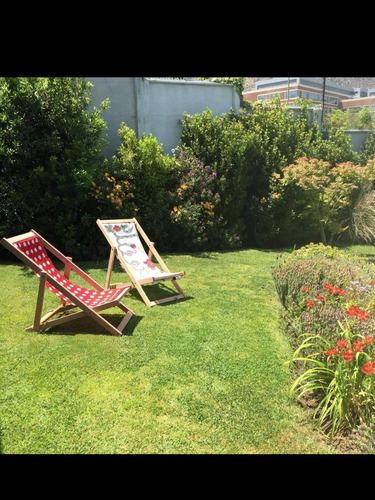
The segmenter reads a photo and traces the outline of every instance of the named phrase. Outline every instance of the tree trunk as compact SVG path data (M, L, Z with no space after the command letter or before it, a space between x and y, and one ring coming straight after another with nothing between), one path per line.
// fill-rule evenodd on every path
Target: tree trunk
M320 226L321 238L324 245L327 245L327 241L323 222L320 221L319 224Z

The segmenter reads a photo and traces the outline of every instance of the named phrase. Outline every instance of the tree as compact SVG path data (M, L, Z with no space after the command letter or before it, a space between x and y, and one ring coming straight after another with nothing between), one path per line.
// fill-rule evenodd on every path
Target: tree
M283 177L278 178L275 184L275 192L279 191L280 196L285 196L288 189L296 186L303 191L304 204L294 208L304 216L309 215L311 221L319 225L322 242L326 245L332 243L334 237L339 235L348 229L347 221L349 221L348 212L355 191L361 188L365 190L370 188L371 184L375 179L375 162L371 161L365 166L355 165L350 162L341 163L333 167L326 161L301 157L293 164L283 168Z

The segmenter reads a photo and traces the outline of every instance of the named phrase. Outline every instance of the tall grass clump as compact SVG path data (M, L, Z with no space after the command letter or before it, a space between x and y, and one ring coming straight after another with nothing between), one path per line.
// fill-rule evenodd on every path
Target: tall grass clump
M351 215L351 219L349 227L350 237L353 242L375 243L375 191L370 192L365 192L360 195L353 208Z

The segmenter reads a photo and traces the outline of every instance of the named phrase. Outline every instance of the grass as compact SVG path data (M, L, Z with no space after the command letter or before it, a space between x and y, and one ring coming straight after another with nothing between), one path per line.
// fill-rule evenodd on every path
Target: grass
M172 270L185 269L187 274L180 282L188 299L147 309L134 289L124 301L137 314L126 327L123 337L109 336L90 320L79 320L42 333L24 331L33 321L38 279L21 264L6 261L1 264L0 283L0 447L3 454L280 454L335 453L326 440L313 427L303 409L288 400L290 375L285 363L291 355L289 344L279 325L279 306L270 273L278 252L251 250L231 252L163 256ZM106 261L77 263L101 283L105 281ZM162 285L147 288L152 300L156 292L162 295L168 293ZM46 290L46 310L53 307L58 299ZM115 324L119 322L116 309L109 309L104 316ZM123 281L124 273L116 266L113 281Z

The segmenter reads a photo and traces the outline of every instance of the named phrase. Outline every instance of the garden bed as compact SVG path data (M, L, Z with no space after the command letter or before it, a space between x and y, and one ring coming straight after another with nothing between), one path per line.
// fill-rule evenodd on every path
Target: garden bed
M361 257L345 250L319 245L308 245L281 259L273 269L273 276L278 296L283 307L282 320L294 352L290 362L294 380L289 393L303 401L306 407L313 408L312 416L322 430L341 445L350 438L350 447L355 443L367 452L373 452L373 445L375 441L373 412L375 404L375 361L374 344L375 322L374 318L375 298L375 269L373 256Z

